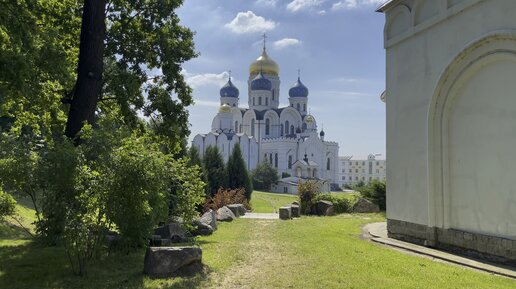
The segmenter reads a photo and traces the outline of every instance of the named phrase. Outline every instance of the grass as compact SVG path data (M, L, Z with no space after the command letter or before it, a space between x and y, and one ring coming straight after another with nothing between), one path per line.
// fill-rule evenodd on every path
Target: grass
M185 288L431 288L516 288L516 281L434 261L429 259L401 253L367 241L360 238L361 227L367 223L385 220L383 214L350 215L345 214L333 217L305 217L289 221L240 219L230 223L220 223L219 228L214 234L199 239L203 252L203 262L209 267L208 274L190 278L150 279L142 275L144 250L129 254L113 254L91 264L88 278L73 277L63 249L58 247L44 248L22 236L2 233L0 237L0 288ZM254 197L260 196L269 204L281 204L286 199L279 199L266 193L257 193ZM14 230L13 226L6 225Z
M253 212L258 213L277 213L280 207L290 204L294 201L298 200L297 195L292 195L273 193L269 193L258 191L253 191L251 201L251 207L253 208Z

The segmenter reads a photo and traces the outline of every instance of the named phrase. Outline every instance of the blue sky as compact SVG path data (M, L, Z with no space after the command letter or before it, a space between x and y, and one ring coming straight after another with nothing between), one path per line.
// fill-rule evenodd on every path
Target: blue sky
M240 91L240 106L247 106L247 82L249 65L261 54L262 34L267 33L267 52L279 65L281 82L280 103L288 105L288 90L297 78L297 70L301 69L301 80L310 89L309 106L318 123L319 130L323 124L327 140L337 141L340 145L340 155L366 156L370 153L381 153L385 158L385 104L378 99L385 86L385 53L383 47L383 15L374 11L384 0L187 0L178 11L182 24L196 31L195 42L199 57L184 64L183 68L188 82L194 89L195 105L190 108L191 140L196 134L209 132L219 104L219 89L227 80L227 71L231 70L233 81Z

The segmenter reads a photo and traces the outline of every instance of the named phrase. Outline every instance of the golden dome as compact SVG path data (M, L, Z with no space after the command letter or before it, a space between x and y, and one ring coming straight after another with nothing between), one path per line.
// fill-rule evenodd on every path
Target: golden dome
M255 75L261 72L262 70L263 74L277 75L279 75L279 67L276 62L269 57L264 49L260 57L258 57L250 66L250 70L249 68L250 75Z
M219 109L219 113L231 113L231 108L228 104L224 104L222 105L221 105Z
M306 115L305 122L308 123L314 123L315 121L314 117L310 115L308 115L307 117Z

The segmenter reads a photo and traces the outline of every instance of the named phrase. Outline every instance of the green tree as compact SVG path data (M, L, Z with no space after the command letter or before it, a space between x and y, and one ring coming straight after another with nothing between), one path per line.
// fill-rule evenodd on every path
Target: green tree
M16 202L12 196L4 192L1 183L0 186L0 221L2 221L5 217L14 215L15 213L15 206Z
M231 189L235 189L244 188L245 192L246 199L249 201L251 198L252 190L252 185L250 177L244 160L242 156L241 150L238 144L233 147L232 153L229 158L226 169L227 177L227 188Z
M358 189L358 190L364 198L368 199L373 202L377 204L380 208L381 210L385 210L386 208L386 182L377 180L372 180L369 184Z
M196 166L202 167L202 160L200 156L199 151L196 147L192 145L189 149L188 151L189 165L193 166L194 165L198 165Z
M279 179L277 170L266 160L257 165L257 166L252 173L253 187L259 190L263 190L268 191L271 189L271 185L278 182Z
M204 167L204 171L206 175L207 185L207 196L212 197L215 195L219 188L226 188L226 175L224 163L221 154L216 146L210 146L206 148L205 154L203 160Z

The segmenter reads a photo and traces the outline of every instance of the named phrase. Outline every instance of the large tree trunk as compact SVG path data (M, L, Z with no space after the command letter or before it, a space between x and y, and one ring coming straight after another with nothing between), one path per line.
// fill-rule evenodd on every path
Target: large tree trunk
M82 128L85 122L92 124L94 121L96 106L102 90L103 56L106 25L105 26L106 14L106 0L84 0L80 42L79 58L77 72L77 79L68 117L65 133L69 138L75 139L78 133Z

